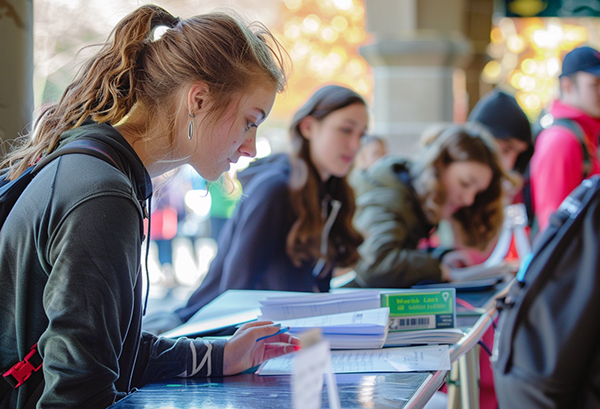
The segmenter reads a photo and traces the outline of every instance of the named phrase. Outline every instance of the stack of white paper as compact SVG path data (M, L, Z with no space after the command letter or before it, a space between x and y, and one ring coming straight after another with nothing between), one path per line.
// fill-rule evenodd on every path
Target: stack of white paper
M448 346L444 345L401 348L389 348L373 350L339 351L331 351L331 357L332 369L334 373L407 372L418 371L449 370L451 365ZM265 362L259 368L256 373L260 375L283 375L292 373L294 354L288 354Z
M446 329L418 330L412 331L399 331L389 332L384 346L388 347L421 344L453 344L458 342L465 334L463 331L457 328L448 328Z
M378 290L358 290L353 292L330 294L332 293L321 293L292 297L270 297L260 301L261 316L258 319L273 320L284 320L325 315L336 314L347 312L373 309L381 307L380 294Z
M313 328L320 328L323 334L323 338L329 341L332 349L364 349L381 348L386 339L388 329L389 307L335 314L325 315L278 321L282 327L290 327L290 333L296 335Z

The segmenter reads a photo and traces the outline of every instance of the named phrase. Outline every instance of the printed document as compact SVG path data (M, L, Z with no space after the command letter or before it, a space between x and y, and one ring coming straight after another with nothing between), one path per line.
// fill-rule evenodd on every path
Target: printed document
M287 296L285 297L270 297L260 301L261 314L260 319L277 321L315 316L337 314L347 312L372 309L381 307L380 298L380 294L378 290L357 290L350 293L322 293L306 295L292 298Z
M450 362L449 349L447 345L428 345L430 346L391 348L368 350L336 350L331 352L332 369L334 373L360 373L383 372L401 372L424 371L450 370ZM260 375L287 375L292 373L294 353L275 358L267 361L260 366L256 373Z

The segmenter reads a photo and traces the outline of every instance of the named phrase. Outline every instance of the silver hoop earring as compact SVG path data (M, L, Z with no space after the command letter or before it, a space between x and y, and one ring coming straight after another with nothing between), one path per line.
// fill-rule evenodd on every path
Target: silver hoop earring
M193 129L194 127L193 118L195 118L195 115L191 113L188 113L189 117L192 118L190 121L188 128L188 139L191 140L193 136Z

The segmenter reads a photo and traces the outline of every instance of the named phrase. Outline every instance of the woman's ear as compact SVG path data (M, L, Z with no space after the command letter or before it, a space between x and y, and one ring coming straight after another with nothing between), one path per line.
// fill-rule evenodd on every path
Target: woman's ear
M188 108L190 114L195 115L204 107L206 106L206 101L209 95L209 89L207 84L203 82L194 82L191 86L188 92L187 98L187 102Z
M302 135L305 139L310 140L311 137L313 133L315 125L317 121L313 116L307 116L303 118L302 118L299 124L299 128Z

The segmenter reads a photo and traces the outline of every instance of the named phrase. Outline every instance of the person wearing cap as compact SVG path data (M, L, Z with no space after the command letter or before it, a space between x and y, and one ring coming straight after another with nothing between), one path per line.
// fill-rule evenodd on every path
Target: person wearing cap
M566 118L580 128L583 140L571 129L564 126L551 126L541 131L536 139L534 152L530 164L530 184L533 208L539 232L547 227L551 213L557 210L561 203L575 187L579 185L584 178L600 173L600 163L597 157L600 129L600 52L590 47L584 46L571 50L563 59L562 72L559 77L560 97L553 104L549 111L555 122L559 118ZM584 167L584 157L590 163Z

